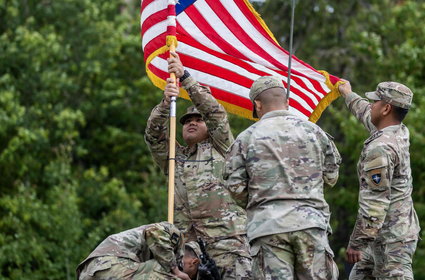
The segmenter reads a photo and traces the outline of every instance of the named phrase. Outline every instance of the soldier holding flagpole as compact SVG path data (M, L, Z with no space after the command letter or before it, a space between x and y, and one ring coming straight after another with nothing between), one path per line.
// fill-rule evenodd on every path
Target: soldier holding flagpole
M183 126L183 138L187 146L176 143L175 195L174 210L174 223L183 233L187 241L196 241L200 236L207 244L206 248L208 253L216 262L223 279L250 279L251 259L249 253L249 247L246 236L246 213L241 207L237 206L224 186L222 175L224 166L224 153L233 141L226 111L211 94L209 88L201 85L184 69L177 53L171 52L172 57L168 59L169 65L169 72L175 73L182 86L188 93L193 103L187 110L186 114L180 118L180 122ZM162 101L152 110L145 133L145 139L155 161L167 175L168 173L169 144L167 130L168 117L172 97L177 97L179 89L174 83L174 79L168 78Z
M380 279L413 279L412 260L418 242L420 226L411 195L413 189L409 148L410 144L408 128L402 123L412 105L413 93L409 88L402 84L395 82L383 82L378 84L376 91L366 93L366 96L372 103L353 92L349 81L338 87L349 110L365 127L371 134L364 144L358 164L359 190L359 207L357 219L347 249L347 259L349 263L355 264L349 278L354 280L375 278Z

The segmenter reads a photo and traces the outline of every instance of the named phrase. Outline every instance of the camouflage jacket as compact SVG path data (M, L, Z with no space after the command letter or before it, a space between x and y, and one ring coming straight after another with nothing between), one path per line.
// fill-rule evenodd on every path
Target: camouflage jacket
M199 236L208 242L215 240L237 235L245 234L246 213L243 209L237 206L224 186L222 176L224 165L224 154L233 139L225 109L221 106L211 94L209 88L202 86L191 77L183 81L183 86L188 92L193 103L202 115L208 129L209 138L190 148L182 146L177 143L176 150L175 191L175 212L174 220L175 224L184 234L186 241L196 241ZM145 135L145 139L150 149L155 162L168 174L168 123L169 108L162 102L153 109L148 122Z
M139 263L145 262L151 259L155 259L167 272L170 272L172 267L175 267L184 255L184 246L183 237L176 227L166 222L153 224L145 225L112 235L108 237L98 245L95 249L84 261L80 263L77 269L77 276L80 272L86 262L96 257L111 256L126 258Z
M359 190L359 210L354 230L351 236L349 246L357 249L367 246L368 242L376 240L385 244L402 240L407 241L417 239L420 228L411 195L413 187L410 164L409 144L409 131L404 124L390 126L378 131L371 121L370 106L369 102L354 93L350 93L345 100L348 107L355 117L361 121L371 134L364 144L358 164Z
M239 135L226 156L226 168L225 172L226 186L239 205L247 209L248 221L247 231L249 240L272 234L296 231L311 228L319 228L330 231L329 221L330 217L329 207L324 198L324 182L332 186L337 182L339 166L341 158L332 140L315 124L305 121L285 110L279 110L266 113L261 119Z

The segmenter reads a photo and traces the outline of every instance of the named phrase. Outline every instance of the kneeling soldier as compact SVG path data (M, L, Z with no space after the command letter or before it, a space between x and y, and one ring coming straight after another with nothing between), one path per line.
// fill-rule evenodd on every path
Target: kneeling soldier
M77 267L77 276L79 280L110 279L179 279L190 280L190 277L184 272L180 271L178 265L183 257L184 243L182 235L178 229L172 224L165 222L142 226L109 236ZM193 276L197 274L197 266L191 266L189 260L186 266L189 274Z

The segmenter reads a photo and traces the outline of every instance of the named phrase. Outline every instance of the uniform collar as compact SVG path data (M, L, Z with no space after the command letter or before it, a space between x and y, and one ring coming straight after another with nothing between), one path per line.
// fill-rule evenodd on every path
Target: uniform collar
M402 123L398 125L396 125L388 126L382 129L383 132L394 132L398 130L403 126L405 126Z
M288 111L290 110L273 110L275 111L271 111L263 115L260 120L266 119L268 118L272 118L278 116L296 116Z
M202 141L197 143L194 145L190 147L188 146L184 147L183 153L190 156L196 153L199 145L201 145L209 142L210 137L208 137L208 138Z
M385 133L393 133L401 129L404 126L401 122L401 124L397 125L388 126L380 130L375 131L369 138L365 140L364 144L366 145L378 138Z

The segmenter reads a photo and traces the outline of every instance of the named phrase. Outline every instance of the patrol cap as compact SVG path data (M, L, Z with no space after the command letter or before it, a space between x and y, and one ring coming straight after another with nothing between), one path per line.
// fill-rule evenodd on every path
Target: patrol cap
M200 258L202 254L202 252L198 243L194 241L191 241L185 244L185 246L187 246L192 249L197 257Z
M251 85L249 96L254 106L253 115L254 118L258 118L255 108L254 100L263 92L266 90L273 88L282 88L285 94L286 92L283 83L281 79L281 78L274 76L263 76L259 78Z
M404 85L399 83L390 81L391 82L382 82L378 84L376 91L372 92L366 92L366 97L371 100L376 100L374 101L382 100L388 103L401 108L409 109L411 106L413 95L412 91Z
M185 122L189 117L196 115L201 116L202 116L195 106L192 105L187 108L187 112L179 119L179 121L183 126Z

